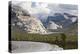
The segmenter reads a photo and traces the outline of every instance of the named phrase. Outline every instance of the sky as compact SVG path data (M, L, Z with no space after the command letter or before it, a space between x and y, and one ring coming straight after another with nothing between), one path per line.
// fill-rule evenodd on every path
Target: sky
M77 5L67 4L54 4L50 3L52 4L43 2L38 2L24 1L12 1L12 3L21 7L25 10L29 12L30 14L34 16L34 15L38 17L43 19L48 17L50 15L54 15L54 13L65 13L63 12L69 13L73 15L78 15L77 11L78 13L78 9Z

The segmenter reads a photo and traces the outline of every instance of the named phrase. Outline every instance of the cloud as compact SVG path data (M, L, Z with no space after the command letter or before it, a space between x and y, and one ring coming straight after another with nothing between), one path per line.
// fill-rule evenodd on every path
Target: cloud
M50 3L44 3L44 2L31 2L31 1L12 1L13 4L17 5L23 8L25 11L28 11L31 15L35 15L36 16L37 15L37 16L41 16L42 13L42 17L44 17L45 16L47 18L48 15L54 15L54 13L63 13L66 12L66 13L70 13L74 15L77 15L77 6L76 5L68 5L68 4L50 4ZM35 14L37 14L35 15ZM43 15L45 15L43 16Z
M33 2L27 1L29 2L26 1L22 2L24 1L18 2L20 1L12 1L12 3L19 6L24 9L24 10L29 11L30 15L31 14L44 13L48 14L50 11L51 10L47 8L48 6L48 4L46 3L37 2Z
M48 8L48 4L46 3L37 2L33 3L32 1L32 4L31 9L34 11L31 13L35 14L40 13L46 13L46 14L50 13L50 9Z
M52 15L51 13L52 16L54 13L65 13L63 12L69 13L75 15L79 14L77 13L78 9L77 11L78 8L77 5L65 4L49 4L49 7L51 10Z

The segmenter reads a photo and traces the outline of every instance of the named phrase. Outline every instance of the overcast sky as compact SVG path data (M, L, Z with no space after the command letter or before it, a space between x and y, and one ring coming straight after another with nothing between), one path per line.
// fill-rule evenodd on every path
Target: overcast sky
M29 2L25 1L20 2L22 1L12 1L14 4L19 5L25 9L26 9L32 13L32 14L39 13L48 13L49 15L50 12L54 12L52 13L57 12L63 12L61 11L66 12L70 12L71 11L72 13L72 10L75 15L76 12L77 14L77 6L76 5L66 4L49 4L51 3L47 4L49 3L36 2L31 2L27 1ZM75 13L74 13L74 12L75 12Z
M49 3L37 2L23 1L12 1L12 3L21 7L27 11L29 11L30 14L34 15L43 19L43 18L47 18L48 15L54 15L54 13L65 13L63 12L69 13L73 15L78 15L77 11L78 12L77 8L78 9L77 5L67 4L55 4Z

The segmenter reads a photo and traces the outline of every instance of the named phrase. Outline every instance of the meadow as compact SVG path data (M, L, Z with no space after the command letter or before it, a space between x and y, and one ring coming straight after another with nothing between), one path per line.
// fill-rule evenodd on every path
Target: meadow
M60 33L46 34L45 35L39 34L30 34L25 32L21 32L13 31L11 33L11 40L14 41L31 41L40 42L44 42L52 44L57 44L59 46L64 48L65 49L77 49L78 47L78 36L76 35L71 35L64 33Z

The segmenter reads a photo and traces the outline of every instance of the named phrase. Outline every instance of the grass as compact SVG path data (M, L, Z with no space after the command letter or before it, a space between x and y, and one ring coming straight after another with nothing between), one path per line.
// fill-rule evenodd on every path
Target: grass
M77 41L78 43L77 39L78 41L78 36L76 35L72 35L70 36L65 34L66 38L65 39L65 47L64 44L64 39L62 40L61 36L62 38L62 34L60 33L56 33L47 35L35 34L31 34L24 32L19 32L15 31L17 32L14 31L10 33L13 34L11 36L11 40L16 41L31 41L40 42L44 42L52 44L56 44L59 45L59 46L64 48L65 49L77 49L78 48L78 44Z

